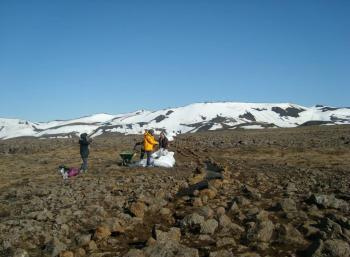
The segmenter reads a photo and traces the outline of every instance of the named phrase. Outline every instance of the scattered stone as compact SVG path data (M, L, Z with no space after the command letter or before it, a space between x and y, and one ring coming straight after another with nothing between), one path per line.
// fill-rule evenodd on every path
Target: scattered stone
M13 257L29 257L29 255L27 251L23 249L18 248L18 249L15 250L13 254Z
M248 241L253 242L268 242L271 238L274 230L274 226L272 222L269 220L265 221L258 221L257 223L253 222L248 223L247 235L246 236Z
M297 211L296 204L294 200L290 198L285 198L278 202L277 206L279 210L281 210L286 213L291 212L295 212Z
M195 197L192 203L192 206L196 207L200 207L203 206L203 203L201 198L197 197Z
M88 245L91 240L91 234L85 234L77 236L76 241L79 246L84 246Z
M89 251L94 251L98 248L95 242L96 241L91 240L88 245L87 248Z
M319 246L313 254L312 257L349 257L350 255L350 247L348 243L344 241L336 239L332 240L328 240L323 243L322 240L319 244Z
M54 238L49 244L46 249L51 255L52 257L56 257L57 256L62 252L66 250L67 250L67 246L59 240L56 238Z
M175 241L179 242L181 238L181 232L179 228L173 227L167 232L161 231L162 230L154 229L154 231L155 239L159 242L165 242L170 240L171 241Z
M225 214L226 212L225 208L223 207L218 207L216 211L216 212L219 217Z
M199 235L198 239L200 240L198 241L209 243L215 243L215 241L211 236L207 235Z
M204 206L202 207L197 210L198 214L202 216L206 219L211 218L214 216L214 211L208 206Z
M221 227L226 228L227 228L231 227L232 223L231 219L226 215L221 215L219 219L219 223Z
M249 198L256 200L260 200L261 199L261 195L258 190L254 188L247 185L243 185L242 188L242 192L246 194Z
M317 223L313 221L306 221L302 226L300 230L308 238L314 237L320 233L320 229L319 229L314 226L318 224Z
M193 213L186 216L185 217L181 222L182 229L183 228L187 228L191 230L200 229L202 224L204 223L204 217L200 215L197 213Z
M249 199L248 199L243 196L238 196L236 197L235 198L235 202L236 202L241 206L246 206L250 204L250 203Z
M209 255L209 257L234 257L233 253L231 251L227 250L218 250L220 251L211 252Z
M238 254L238 257L259 257L261 256L257 253L253 252L248 252L246 253Z
M107 227L110 231L110 232L119 233L124 233L125 231L125 226L124 228L123 223L120 219L116 218L110 218L106 220L103 225Z
M135 217L142 218L144 217L145 208L145 204L142 202L136 202L132 203L130 207L130 211Z
M236 202L233 202L229 210L230 213L234 214L238 212L239 210L239 208Z
M318 205L324 208L330 208L339 209L344 211L348 211L349 209L349 205L346 201L338 199L333 195L335 194L327 195L317 194L313 194L310 198L309 200L310 202Z
M99 226L96 230L94 236L95 239L100 240L104 239L110 236L111 234L111 232L109 228L105 226Z
M217 192L215 190L211 189L205 189L201 191L200 192L200 196L202 197L207 196L209 200L210 199L214 199L217 194Z
M197 249L190 248L180 244L178 242L172 241L168 241L166 242L160 242L153 245L149 246L144 249L144 252L146 256L155 257L199 257L199 254Z
M288 183L285 189L287 194L288 195L293 194L298 191L297 190L297 189L294 183Z
M200 233L203 234L214 234L215 231L218 227L218 222L214 219L208 219L208 220L202 223L201 226Z
M216 245L219 249L220 248L228 246L230 247L232 246L236 246L236 243L234 238L228 237L223 237L225 238L221 238L217 240Z
M142 250L136 249L132 249L130 250L124 255L122 256L125 257L145 257L144 252Z
M167 208L161 208L160 213L161 215L166 216L171 215L171 210Z
M74 257L74 253L70 251L64 251L60 253L59 257Z
M281 224L277 229L277 233L278 235L276 240L282 244L298 246L306 246L307 244L307 242L299 231L290 224Z
M86 252L83 248L79 248L75 250L74 253L74 257L82 257L86 256Z

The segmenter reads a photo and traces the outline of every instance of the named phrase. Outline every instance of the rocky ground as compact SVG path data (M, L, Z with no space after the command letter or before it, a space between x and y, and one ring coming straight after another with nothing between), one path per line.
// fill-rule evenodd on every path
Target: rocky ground
M0 140L0 256L47 256L76 257L80 256L103 257L119 256L128 257L181 257L220 257L239 256L243 257L276 256L350 257L350 126L321 126L289 129L273 129L250 131L234 131L206 132L179 136L171 145L177 161L176 167L170 169L150 168L134 168L118 166L118 153L133 146L140 136L104 136L95 139L91 147L90 169L88 173L63 181L56 168L61 164L79 167L79 151L76 139L45 140L29 139Z

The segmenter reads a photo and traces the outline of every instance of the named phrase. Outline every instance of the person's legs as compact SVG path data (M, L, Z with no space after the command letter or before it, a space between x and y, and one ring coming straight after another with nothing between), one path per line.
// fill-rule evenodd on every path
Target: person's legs
M87 171L88 167L88 158L86 157L82 157L82 160L83 162L81 166L81 170L86 171Z
M147 157L147 166L150 166L151 165L150 160L151 162L151 151L146 151Z

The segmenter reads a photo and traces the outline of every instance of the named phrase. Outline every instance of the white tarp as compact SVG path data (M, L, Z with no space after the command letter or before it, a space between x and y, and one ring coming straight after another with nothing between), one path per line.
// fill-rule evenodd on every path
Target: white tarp
M151 166L152 165L156 167L161 167L170 168L174 166L175 164L174 152L170 152L166 150L162 149L160 149L152 154L151 162ZM148 160L144 159L139 162L139 165L145 167L147 163L147 161Z

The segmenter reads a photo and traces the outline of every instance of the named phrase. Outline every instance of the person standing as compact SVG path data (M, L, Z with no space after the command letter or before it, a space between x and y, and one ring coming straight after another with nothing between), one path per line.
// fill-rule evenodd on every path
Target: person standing
M159 142L159 148L162 150L166 150L168 147L168 143L169 141L167 137L166 137L164 132L162 132L160 133Z
M151 158L151 155L153 151L155 145L159 144L158 143L155 139L154 136L154 132L151 128L151 130L146 131L144 135L144 149L147 156L147 166L148 168L151 164L150 162Z
M85 172L87 172L88 168L89 147L89 144L93 141L90 139L88 139L88 137L87 133L84 133L80 135L79 143L80 145L80 153L82 160L80 171Z

